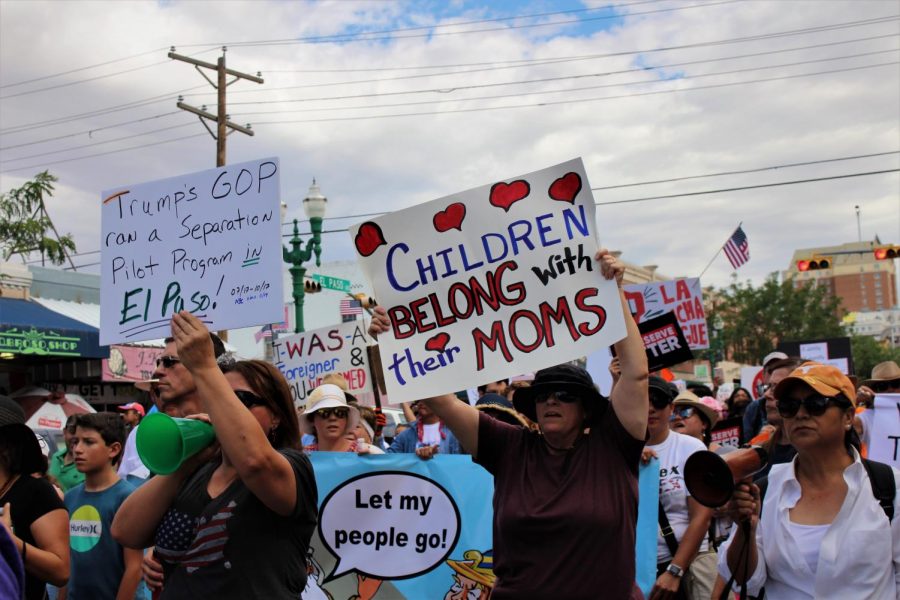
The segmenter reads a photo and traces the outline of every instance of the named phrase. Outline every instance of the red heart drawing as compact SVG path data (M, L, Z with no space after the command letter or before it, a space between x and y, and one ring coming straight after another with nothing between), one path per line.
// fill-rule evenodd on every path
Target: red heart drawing
M454 228L461 231L461 225L466 215L466 206L462 203L452 203L444 211L440 211L435 214L433 218L434 229L439 232L444 232Z
M358 252L362 256L367 257L374 253L379 246L388 244L385 240L380 226L373 222L366 222L360 226L355 237L355 245Z
M565 175L555 180L551 185L548 192L549 196L554 200L567 202L573 205L575 199L582 187L582 182L578 173L570 172Z
M450 335L442 332L427 340L424 349L439 352L444 352L446 346L450 339Z
M497 183L492 186L490 192L490 204L502 208L508 212L509 208L516 202L525 198L530 194L530 186L528 182L524 180L517 180L508 184L504 182Z

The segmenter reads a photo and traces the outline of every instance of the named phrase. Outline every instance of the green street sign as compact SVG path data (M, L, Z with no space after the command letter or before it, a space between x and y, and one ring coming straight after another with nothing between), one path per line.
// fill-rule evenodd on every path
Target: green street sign
M351 289L351 282L347 280L320 274L311 274L310 278L320 284L324 288L343 292L350 293Z

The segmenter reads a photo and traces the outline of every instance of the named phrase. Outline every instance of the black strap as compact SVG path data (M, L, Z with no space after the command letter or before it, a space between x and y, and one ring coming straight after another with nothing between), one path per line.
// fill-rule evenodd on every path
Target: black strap
M879 502L890 522L894 515L894 501L896 493L896 482L894 476L893 470L889 465L875 461L865 459L861 460L867 472L874 496Z
M678 543L664 510L660 500L659 504L658 515L660 530L663 537L673 559L678 549Z

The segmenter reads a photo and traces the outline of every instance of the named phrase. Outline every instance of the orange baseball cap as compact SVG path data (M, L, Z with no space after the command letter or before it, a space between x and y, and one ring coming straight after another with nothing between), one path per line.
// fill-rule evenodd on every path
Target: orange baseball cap
M804 383L824 396L831 397L842 395L855 407L856 403L856 390L848 377L835 367L812 362L808 362L795 369L790 375L777 384L774 391L776 398L784 396L788 391L799 383Z

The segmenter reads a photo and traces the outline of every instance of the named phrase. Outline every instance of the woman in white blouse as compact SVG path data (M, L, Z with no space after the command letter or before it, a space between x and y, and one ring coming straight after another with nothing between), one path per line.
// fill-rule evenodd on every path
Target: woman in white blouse
M804 599L894 599L900 597L900 508L895 494L893 505L897 518L890 520L874 494L868 472L851 440L856 394L851 381L834 367L807 362L778 384L774 392L787 435L799 453L791 463L776 465L771 469L760 516L760 492L756 485L741 484L728 507L735 522L749 520L750 535L745 538L745 530L737 526L719 554L719 572L727 581L734 571L738 584L745 584L750 595L757 595L764 585L767 600ZM900 472L892 469L895 483Z

